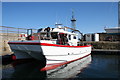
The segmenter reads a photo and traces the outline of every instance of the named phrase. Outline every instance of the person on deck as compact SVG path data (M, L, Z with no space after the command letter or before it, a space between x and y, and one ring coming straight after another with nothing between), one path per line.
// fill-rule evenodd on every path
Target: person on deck
M66 45L68 45L68 41L67 34L64 34L63 40L63 44Z

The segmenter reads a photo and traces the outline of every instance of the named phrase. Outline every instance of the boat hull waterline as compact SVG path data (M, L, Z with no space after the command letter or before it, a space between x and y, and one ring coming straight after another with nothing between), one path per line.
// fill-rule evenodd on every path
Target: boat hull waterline
M42 71L46 71L54 69L63 65L68 64L75 61L80 60L90 55L91 55L91 53L89 54L84 56L77 59L65 62L52 65L47 64L49 65L45 65L47 66L39 70Z

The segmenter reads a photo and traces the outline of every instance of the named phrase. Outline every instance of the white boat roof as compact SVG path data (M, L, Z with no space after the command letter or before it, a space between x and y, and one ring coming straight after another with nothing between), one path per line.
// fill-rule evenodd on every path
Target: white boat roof
M76 33L68 32L67 29L59 28L55 28L52 30L49 31L51 32L55 32L64 33L68 34L77 35ZM42 33L43 32L47 32L43 30L46 28L42 28L44 29L40 32Z
M76 34L74 33L68 32L67 30L56 28L55 27L53 31L50 32L56 32L63 33L72 34Z

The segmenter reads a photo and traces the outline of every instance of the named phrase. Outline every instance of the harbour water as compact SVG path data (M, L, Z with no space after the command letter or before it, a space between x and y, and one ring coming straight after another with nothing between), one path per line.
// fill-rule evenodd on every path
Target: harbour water
M94 80L101 79L119 79L120 75L120 55L108 55L92 54L92 55L85 58L69 64L56 68L58 69L47 71L42 72L41 73L40 68L42 68L42 62L36 60L26 61L11 61L3 64L2 67L2 78L3 80L16 79L14 80L23 79L21 80L28 79L26 80L33 79L37 79L41 80L52 79L56 80L57 79L67 80L86 79L96 79Z

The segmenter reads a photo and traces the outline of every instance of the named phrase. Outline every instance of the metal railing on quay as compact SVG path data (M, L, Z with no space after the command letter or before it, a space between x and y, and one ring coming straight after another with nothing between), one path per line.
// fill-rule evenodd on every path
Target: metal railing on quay
M2 36L2 40L14 40L12 39L17 40L19 40L21 34L27 34L27 29L25 28L20 28L10 27L4 26L0 26L0 36ZM35 30L37 33L37 29L33 29L35 33Z

